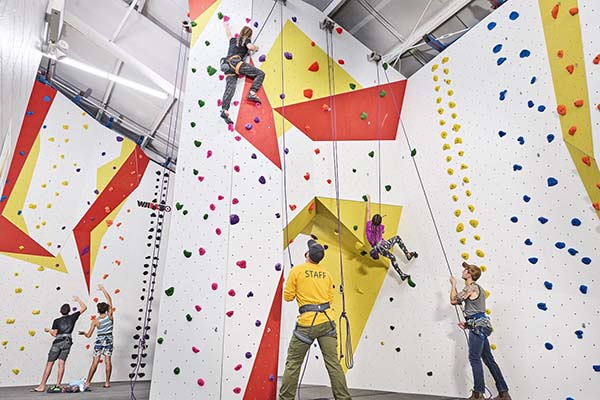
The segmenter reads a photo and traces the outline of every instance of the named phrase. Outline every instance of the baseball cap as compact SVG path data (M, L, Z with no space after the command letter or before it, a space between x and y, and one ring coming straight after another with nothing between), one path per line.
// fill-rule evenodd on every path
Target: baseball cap
M463 268L467 269L469 273L474 281L477 281L481 275L481 270L478 266L470 264L463 262L462 264Z
M323 259L325 254L325 250L323 246L316 241L316 240L311 239L307 241L308 249L308 255L311 260L316 263L318 263Z

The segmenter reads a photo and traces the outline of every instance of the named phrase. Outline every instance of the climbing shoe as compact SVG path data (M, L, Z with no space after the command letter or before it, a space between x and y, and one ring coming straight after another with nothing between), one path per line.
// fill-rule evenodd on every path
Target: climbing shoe
M228 113L222 110L220 115L223 120L228 124L233 124L233 122L230 118Z
M261 104L261 99L255 94L257 93L249 92L247 99L256 103Z
M61 387L57 386L51 386L51 387L47 389L47 393L61 393L62 391Z
M413 258L418 258L418 253L416 252L410 252L406 254L407 260L409 260L409 261Z
M500 392L498 396L493 399L494 400L512 400L510 395L509 395L508 391L503 391L505 392Z

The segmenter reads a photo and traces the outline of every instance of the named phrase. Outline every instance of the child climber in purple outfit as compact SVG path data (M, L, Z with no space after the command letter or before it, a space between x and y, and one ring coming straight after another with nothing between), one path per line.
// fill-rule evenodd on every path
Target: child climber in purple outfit
M370 203L370 195L367 195L366 222L366 226L365 231L367 239L372 248L370 254L373 259L378 259L380 254L390 260L392 265L399 275L402 281L407 280L409 286L414 287L416 286L409 275L404 273L400 268L398 264L395 256L392 251L393 246L397 243L409 261L413 258L418 258L417 252L409 252L401 238L397 235L387 240L382 237L385 230L383 223L381 214L374 214L371 219Z

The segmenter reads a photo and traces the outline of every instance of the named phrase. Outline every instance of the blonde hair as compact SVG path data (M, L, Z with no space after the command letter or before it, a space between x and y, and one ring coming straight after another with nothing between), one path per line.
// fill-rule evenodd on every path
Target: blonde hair
M252 29L248 26L244 26L241 30L237 39L237 46L240 46L240 42L243 45L246 41L246 40L251 38L253 33Z

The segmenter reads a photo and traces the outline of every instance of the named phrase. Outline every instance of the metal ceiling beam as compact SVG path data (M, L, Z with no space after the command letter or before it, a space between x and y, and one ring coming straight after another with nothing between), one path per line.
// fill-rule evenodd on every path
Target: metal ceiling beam
M165 102L161 111L157 116L154 121L149 131L149 135L145 136L143 141L140 146L143 150L150 141L154 139L154 137L160 126L177 101L177 99L171 96L165 101Z
M375 6L370 5L367 1L361 0L357 0L358 4L360 4L369 14L354 26L349 32L354 35L355 33L373 19L374 19L378 22L384 27L395 37L401 42L405 40L404 36L397 31L396 27L384 18L379 11L388 4L392 2L392 0L384 0L379 3Z
M325 15L329 16L340 8L343 4L347 2L349 0L332 0L328 6L327 6L323 12Z
M412 46L421 41L423 36L433 31L469 4L475 0L451 0L449 4L432 18L428 20L422 25L414 30L413 34L407 37L405 41L400 43L387 51L383 58L385 62L393 62L407 50Z
M137 0L133 0L129 6L123 18L122 18L120 23L113 34L112 38L109 41L114 42L120 33L134 9L137 3Z
M137 70L169 95L176 92L173 85L148 66L140 61L130 53L111 41L107 38L92 28L78 17L66 10L64 19L66 23L83 34L92 42L110 53L118 59Z
M107 107L110 100L110 97L115 86L115 81L110 79L106 89L102 100L102 104L103 108L99 109L95 119L99 120L102 116ZM122 60L117 60L114 68L112 73L117 76L120 74L121 69L124 64Z

